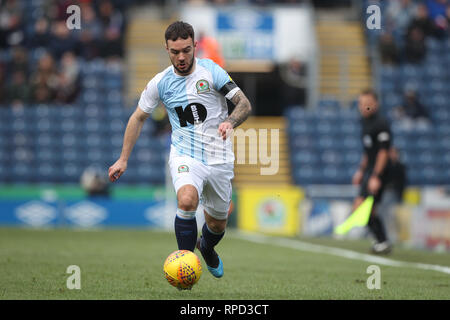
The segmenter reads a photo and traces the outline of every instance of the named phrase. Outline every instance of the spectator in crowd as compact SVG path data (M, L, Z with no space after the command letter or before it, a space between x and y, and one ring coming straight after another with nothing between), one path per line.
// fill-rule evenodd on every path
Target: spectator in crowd
M5 68L4 64L0 63L0 107L6 105L7 98L6 83L6 66Z
M444 38L447 34L446 8L448 4L448 0L427 0L426 2L427 8L429 12L430 17L433 22L435 34L438 38Z
M47 12L49 12L50 19L53 21L65 21L68 15L67 12L67 8L71 5L75 4L73 0L55 0L49 2ZM81 0L83 1L76 1L79 2L86 2L86 0ZM87 0L88 2L92 0Z
M60 67L58 77L59 79L58 84L58 88L56 94L56 101L62 103L70 103L74 101L78 93L80 88L79 81L79 66L75 54L72 52L67 52L63 54L60 64Z
M49 103L53 101L55 97L58 88L58 84L59 78L56 69L54 60L50 53L46 52L39 58L37 70L33 73L31 78L32 92L32 100L36 103Z
M395 108L395 118L407 129L411 129L414 127L420 127L418 128L428 127L431 123L429 115L425 107L419 100L416 91L410 89L405 92L404 96L404 100L402 105Z
M389 157L388 176L382 201L380 205L381 207L381 216L390 236L390 240L394 242L396 241L398 231L395 212L399 205L402 205L404 193L407 185L407 166L401 161L399 153L395 147L391 147L389 150Z
M401 35L405 35L409 24L411 19L414 15L415 10L415 6L412 0L396 0L392 1L389 1L387 7L386 11L387 21L387 25L390 30L398 30Z
M40 18L36 20L34 27L34 31L32 36L28 40L28 48L46 48L49 46L50 38L50 30L49 32L50 25L48 19L45 17L40 17Z
M406 41L404 49L404 58L407 63L416 64L420 64L424 59L427 53L427 49L425 41L425 35L420 27L416 26L409 30Z
M52 33L50 42L49 47L52 54L58 61L65 52L71 51L75 51L77 43L75 38L67 27L65 21L55 21L52 25Z
M446 25L447 37L450 38L450 3L449 3L446 8L446 16L445 14Z
M448 38L450 35L450 2L448 2L445 6L443 2L442 4L443 6L443 10L438 13L434 19L434 21L436 32L438 37L442 39Z
M87 2L81 4L81 23L83 27L80 31L79 37L78 39L79 55L83 58L87 60L92 60L100 55L99 45L98 44L102 37L102 26L100 22L97 17L96 12L91 3Z
M18 70L13 73L11 82L7 89L7 99L8 103L14 106L22 106L29 102L30 89L28 84L26 75L22 70Z
M282 102L282 108L289 106L296 105L304 105L305 101L306 81L306 71L305 66L299 58L293 57L287 63L281 64L278 67L280 77L284 84L280 87L281 98Z
M105 176L104 172L100 168L94 167L89 167L84 170L80 179L80 183L82 187L87 194L89 198L96 197L110 197L110 192L109 185L107 176Z
M164 136L165 135L169 137L171 132L171 128L170 123L166 109L160 105L155 108L155 109L151 116L152 119L155 126L155 130L154 134L158 137Z
M212 37L207 35L203 32L200 32L197 44L196 53L197 57L210 59L223 68L225 67L225 61L221 49L220 45L217 40Z
M115 9L111 1L107 0L103 0L100 4L99 9L99 18L101 22L103 28L102 47L100 53L102 57L107 58L112 58L116 59L122 57L123 57L123 41L124 21L123 15L119 11Z
M20 46L17 46L12 48L12 59L8 64L8 77L11 77L14 72L17 71L22 71L28 77L29 71L28 56L27 52L25 48Z
M104 33L104 37L102 43L100 51L100 56L104 58L109 58L116 59L123 57L123 50L122 41L119 29L113 28L107 28Z
M435 29L433 21L429 15L428 9L426 5L422 3L417 5L415 14L408 27L407 34L407 38L412 31L413 30L420 29L424 37L433 36L435 33Z
M391 32L385 32L380 36L378 45L381 58L381 62L386 65L397 65L399 62L399 49Z
M445 12L448 1L446 0L426 0L426 6L429 13L430 18L434 21L436 21L436 18L445 16Z
M407 170L406 165L401 161L399 152L396 147L391 147L389 151L389 157L390 163L388 173L389 176L386 188L393 190L395 203L401 203L403 198L404 193L407 183L407 173L406 175Z
M113 28L118 29L121 34L124 30L124 18L121 12L115 9L113 3L109 0L101 0L99 8L99 17L104 29L105 30L109 28Z
M32 95L31 99L33 103L40 104L47 104L52 102L54 98L54 91L52 91L50 87L49 87L45 84L41 82L33 85L32 90Z
M7 48L13 46L22 45L25 39L22 22L22 5L21 1L15 0L0 1L0 48Z

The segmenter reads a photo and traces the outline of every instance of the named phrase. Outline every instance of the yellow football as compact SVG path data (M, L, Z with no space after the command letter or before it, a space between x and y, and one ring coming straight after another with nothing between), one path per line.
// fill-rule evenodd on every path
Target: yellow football
M194 252L187 250L177 250L169 255L166 259L164 263L164 271L165 277L170 284L175 287L181 290L191 289L198 281L200 279L202 272L202 268L200 260Z

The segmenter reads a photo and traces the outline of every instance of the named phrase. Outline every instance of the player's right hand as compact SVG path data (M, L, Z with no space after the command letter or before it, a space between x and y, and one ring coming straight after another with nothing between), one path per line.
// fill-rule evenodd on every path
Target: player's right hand
M122 174L124 173L127 168L127 162L123 160L119 159L110 167L109 168L108 172L109 180L112 182L114 182L119 179Z
M358 169L353 176L352 180L352 184L357 185L358 185L362 182L363 174L362 170L360 169Z

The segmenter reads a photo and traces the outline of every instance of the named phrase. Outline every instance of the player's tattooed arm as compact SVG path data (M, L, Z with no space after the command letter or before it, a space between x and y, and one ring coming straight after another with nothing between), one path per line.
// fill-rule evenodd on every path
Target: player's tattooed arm
M249 100L241 90L238 90L234 95L231 100L235 107L233 111L230 115L225 121L232 123L233 129L237 127L245 121L251 113L251 105Z

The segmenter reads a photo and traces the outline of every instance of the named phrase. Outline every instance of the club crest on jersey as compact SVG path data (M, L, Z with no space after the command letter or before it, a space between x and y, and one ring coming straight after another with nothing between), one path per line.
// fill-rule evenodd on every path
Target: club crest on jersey
M210 90L209 84L207 80L202 79L202 80L197 81L196 85L197 91L198 94L203 93L211 91Z
M178 168L178 173L189 172L189 167L186 165L180 165Z

